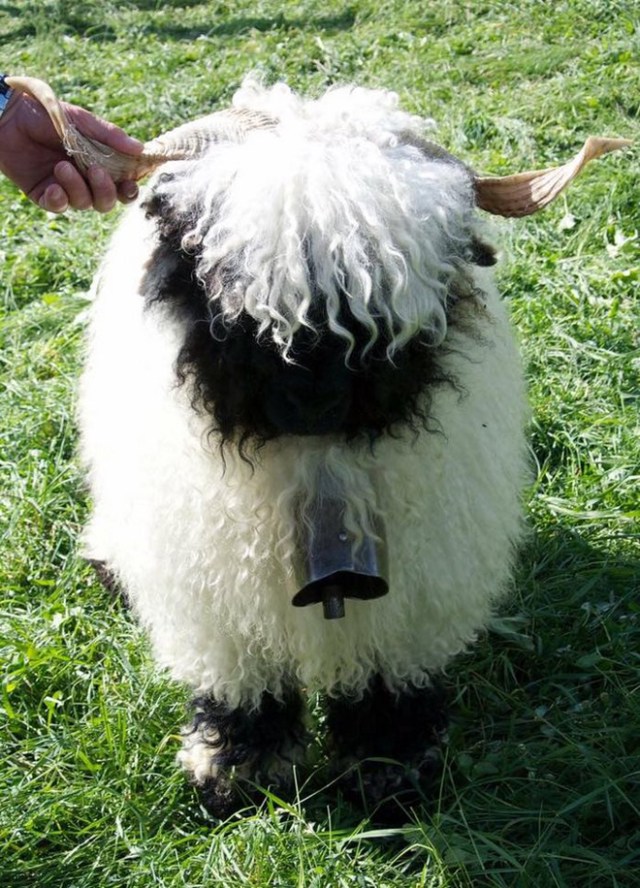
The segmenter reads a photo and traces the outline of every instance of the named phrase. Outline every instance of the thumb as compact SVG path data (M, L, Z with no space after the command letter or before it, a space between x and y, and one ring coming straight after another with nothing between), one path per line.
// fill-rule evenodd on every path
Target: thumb
M83 135L101 142L117 151L133 155L137 155L141 153L144 147L142 142L128 135L124 130L112 123L97 117L83 108L65 103L64 107L71 121Z

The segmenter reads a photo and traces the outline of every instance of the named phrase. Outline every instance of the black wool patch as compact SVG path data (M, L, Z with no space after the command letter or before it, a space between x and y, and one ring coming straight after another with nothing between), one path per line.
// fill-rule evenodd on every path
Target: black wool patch
M258 322L244 311L232 322L222 321L196 273L198 253L182 249L183 234L194 225L194 219L178 215L165 196L154 194L144 205L147 216L155 219L160 240L150 259L141 290L148 305L162 306L184 330L184 339L175 364L178 382L191 384L193 406L212 416L212 431L219 435L222 443L236 443L243 451L249 446L258 447L282 435L337 435L349 440L364 438L372 442L384 434L396 435L407 428L415 432L430 425L431 391L444 384L455 385L455 380L443 369L442 362L447 346L432 347L417 335L389 358L387 354L392 335L381 319L376 342L369 348L369 332L349 311L346 298L338 321L352 333L355 342L348 361L346 340L329 330L321 308L310 312L314 330L302 327L296 332L289 360L284 360L269 335L258 336ZM456 326L461 303L471 301L471 293L450 294L447 324ZM312 303L321 306L322 294L317 292ZM488 255L477 257L485 265Z
M194 716L190 731L204 730L203 736L210 735L211 760L220 771L217 777L211 777L198 787L202 805L216 818L225 819L235 811L251 803L256 804L262 798L258 786L269 784L278 791L278 777L274 786L274 778L268 771L275 757L284 757L295 749L304 749L308 741L304 721L305 705L298 690L290 689L282 700L276 700L268 691L263 694L258 709L250 710L240 707L233 709L210 696L197 697L193 702ZM251 776L251 781L232 779L233 768L248 766ZM292 777L284 772L279 777L284 789L291 781Z

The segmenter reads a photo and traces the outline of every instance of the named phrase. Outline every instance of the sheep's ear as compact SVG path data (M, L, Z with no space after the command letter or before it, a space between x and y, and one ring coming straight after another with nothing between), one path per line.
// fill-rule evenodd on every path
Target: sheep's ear
M489 267L497 264L497 255L495 249L490 245L476 236L471 238L470 251L470 261L478 266Z
M630 140L609 138L589 137L580 152L569 162L559 167L524 172L506 177L475 177L474 181L477 206L490 213L508 217L520 217L532 214L543 208L556 198L590 161L605 154L633 144Z

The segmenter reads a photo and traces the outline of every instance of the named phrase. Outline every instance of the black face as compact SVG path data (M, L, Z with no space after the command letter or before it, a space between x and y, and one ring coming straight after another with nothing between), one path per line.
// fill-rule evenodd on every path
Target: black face
M244 312L230 325L224 325L213 314L212 306L194 272L198 256L181 250L181 238L189 221L177 218L164 198L153 195L144 206L149 217L156 217L160 241L149 263L142 290L147 303L165 307L184 329L184 340L177 359L177 379L193 386L193 407L206 410L213 419L212 429L226 442L236 442L243 448L250 444L259 445L283 435L340 435L349 440L365 437L372 441L384 433L393 434L405 427L415 429L429 426L429 395L435 386L455 382L442 370L441 361L445 348L428 346L417 336L388 360L389 333L381 323L375 346L364 352L370 335L345 307L339 320L353 335L356 343L346 364L346 343L319 321L312 330L303 327L296 333L289 361L284 360L269 336L257 337L258 323ZM450 326L456 324L456 295L452 294L448 321Z

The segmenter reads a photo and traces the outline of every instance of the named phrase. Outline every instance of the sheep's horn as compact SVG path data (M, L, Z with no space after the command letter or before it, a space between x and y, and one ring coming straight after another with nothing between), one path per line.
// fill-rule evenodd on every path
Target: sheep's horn
M25 92L41 103L47 112L66 150L83 172L92 164L97 164L104 168L116 182L128 179L140 179L162 164L172 160L182 160L195 158L203 154L212 143L222 141L241 141L250 129L276 126L275 120L259 112L239 109L231 109L217 112L178 127L146 143L140 155L130 155L116 151L99 141L83 135L70 120L63 106L50 86L45 82L35 78L14 76L5 78L7 85L16 90Z
M592 137L588 138L580 152L570 161L559 167L530 171L503 177L474 177L477 207L493 214L510 217L520 217L532 214L543 208L556 198L569 183L576 177L589 161L610 152L629 146L632 142L626 139Z

